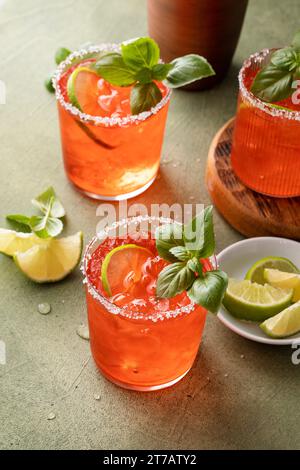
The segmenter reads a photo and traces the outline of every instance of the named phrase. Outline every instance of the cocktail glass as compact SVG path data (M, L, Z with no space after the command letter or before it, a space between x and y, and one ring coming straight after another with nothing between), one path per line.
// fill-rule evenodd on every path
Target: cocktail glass
M129 101L130 87L113 87L103 80L101 85L104 90L105 105L112 106L111 112L99 107L99 111L102 115L89 115L80 111L70 103L67 93L67 79L71 72L76 67L84 64L103 51L119 51L119 46L115 44L105 44L72 53L58 68L54 78L60 125L62 149L65 169L68 178L80 191L93 198L105 200L121 200L136 196L146 190L154 181L158 171L171 90L159 83L163 96L162 100L153 108L149 111L134 115L130 115ZM129 114L122 112L121 107L129 109Z
M163 304L169 299L163 299L162 308L152 310L148 312L140 312L138 306L127 309L121 308L116 305L96 288L90 274L90 263L95 263L95 251L117 227L129 233L136 230L138 223L148 221L157 225L173 222L169 219L144 216L132 218L118 222L105 230L91 241L86 250L82 267L85 278L88 319L89 323L91 351L97 366L105 377L121 387L141 391L147 391L165 388L174 384L184 377L192 366L198 351L204 327L207 312L203 307L191 303L187 296L181 305L173 304L172 308L164 309ZM205 260L207 270L211 269L215 261ZM102 268L98 265L98 271Z
M300 107L294 104L292 98L272 104L267 103L262 101L251 93L250 88L257 73L267 62L272 50L263 50L262 52L252 55L244 64L239 74L239 94L231 156L232 166L236 174L245 185L256 191L270 196L285 197L300 196L300 143L299 139L300 127Z

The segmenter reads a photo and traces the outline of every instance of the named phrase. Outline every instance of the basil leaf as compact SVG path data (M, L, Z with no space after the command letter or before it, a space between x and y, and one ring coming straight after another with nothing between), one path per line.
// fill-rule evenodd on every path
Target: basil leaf
M173 255L170 251L171 248L179 246L184 246L183 233L183 226L180 224L173 223L175 224L166 224L158 227L155 232L156 246L159 256L164 259L170 262L176 262L177 260L176 256Z
M199 260L195 257L194 257L187 262L187 266L194 272L198 274L198 275L202 277L203 275L203 267Z
M42 216L32 216L30 219L30 226L32 230L35 234L41 238L55 237L60 234L63 229L63 224L61 220L55 217L51 217L51 212L55 201L55 197L53 195L50 199L48 206L46 214ZM48 188L51 189L53 188Z
M274 52L271 57L271 63L281 70L289 72L295 70L299 64L299 58L297 53L294 48L290 47L280 49Z
M187 292L188 296L193 302L202 306L208 310L213 313L217 313L219 309L228 284L228 280L227 276L224 272L220 271L210 271L205 274L203 278L197 278L191 287Z
M210 256L214 253L215 247L215 241L213 225L213 217L212 213L213 209L213 206L208 206L203 212L198 215L189 223L184 227L184 239L186 248L193 254L198 258L206 258Z
M298 31L295 35L292 42L292 46L297 47L295 48L300 49L300 31Z
M57 197L53 187L49 187L49 188L30 202L45 214L47 213L51 203L51 210L49 215L53 217L61 217L65 216L65 212L64 208L61 203Z
M273 64L269 64L260 71L256 76L251 88L251 92L256 96L262 100L270 103L282 100L289 97L293 92L292 86L293 80L293 76L292 72L287 71L279 69Z
M109 83L116 86L129 86L135 83L136 80L134 72L125 64L121 54L114 52L103 55L93 67L96 72Z
M12 223L12 224L15 228L24 232L29 232L31 231L30 226L30 217L28 217L24 215L14 214L10 214L12 215L7 215L6 218L8 221Z
M169 249L169 252L181 261L185 261L190 260L191 255L190 254L188 250L183 246L176 246Z
M143 37L133 41L124 43L121 46L121 51L124 62L127 66L136 71L137 71L145 67L150 68L159 62L160 52L158 45L153 39L147 37Z
M164 82L168 87L173 88L177 88L203 78L215 75L215 73L212 67L205 58L195 54L190 54L173 60L171 63L173 67L169 72Z
M54 93L55 91L54 87L53 86L52 80L53 78L53 74L51 74L44 82L44 84L46 88L50 93Z
M46 238L55 237L61 233L63 229L63 224L61 220L57 218L44 216L33 216L30 220L30 226L37 236L41 238Z
M194 273L187 267L185 263L181 262L176 262L165 267L160 273L157 282L156 295L161 298L171 298L189 288L192 284L195 278Z
M71 52L69 49L62 47L58 49L55 54L55 61L57 65L58 65L66 59L71 53Z
M19 223L20 224L29 226L30 224L30 217L24 215L14 214L10 214L12 215L7 215L6 218L7 220Z
M137 72L135 76L136 80L142 84L144 84L152 82L152 74L151 69L147 68L144 68Z
M141 113L149 110L162 100L162 94L158 86L153 82L145 84L140 84L138 83L132 88L130 98L131 111L133 115Z
M157 64L152 67L152 78L155 80L160 81L164 80L167 76L169 72L174 66L174 64L168 63L165 63L161 64Z

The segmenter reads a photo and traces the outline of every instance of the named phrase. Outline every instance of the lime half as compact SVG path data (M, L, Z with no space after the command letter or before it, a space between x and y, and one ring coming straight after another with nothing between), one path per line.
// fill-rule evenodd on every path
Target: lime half
M260 322L275 315L290 305L294 291L290 289L281 289L273 287L267 284L262 285L246 280L240 280L230 279L223 303L229 312L234 316L241 319Z
M101 278L103 287L108 295L112 296L116 294L128 292L140 279L142 274L142 267L149 257L153 257L152 252L145 248L134 244L127 244L116 247L108 253L104 259L101 270Z
M36 244L24 252L17 251L14 255L14 260L21 271L32 280L39 283L59 281L67 276L78 264L81 257L83 242L83 236L81 231L75 234L76 235L58 239L43 239L41 243Z
M300 299L300 274L284 272L280 271L276 269L265 269L264 274L265 282L275 287L286 289L293 289L294 292L292 301L297 303Z
M295 273L299 273L299 269L289 260L287 258L277 257L266 257L259 260L255 263L253 265L246 274L245 279L255 282L259 284L265 284L264 273L264 269L268 268L271 269L277 269L282 271Z
M259 327L269 336L276 338L284 338L295 334L300 331L300 302L297 302L271 318L263 322Z

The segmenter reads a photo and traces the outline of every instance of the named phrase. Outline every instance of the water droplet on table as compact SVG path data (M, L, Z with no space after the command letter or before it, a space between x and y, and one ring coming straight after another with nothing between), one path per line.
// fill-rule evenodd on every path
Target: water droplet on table
M38 306L38 312L41 314L46 315L50 313L51 311L51 305L48 303L40 303Z
M89 334L89 330L88 326L82 324L78 326L76 332L78 336L86 340L89 340L90 338Z
M52 412L51 411L48 415L47 419L50 420L54 420L56 417L55 413Z

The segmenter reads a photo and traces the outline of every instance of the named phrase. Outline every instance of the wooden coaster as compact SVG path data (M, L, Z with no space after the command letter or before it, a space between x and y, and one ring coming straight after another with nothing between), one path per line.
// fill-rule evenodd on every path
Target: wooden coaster
M209 152L206 173L206 183L208 191L214 204L227 221L236 229L244 235L248 237L259 236L274 236L290 238L300 241L300 197L290 198L276 198L263 195L248 189L235 175L231 166L231 158L230 160L232 138L234 123L234 117L223 126L213 139Z

